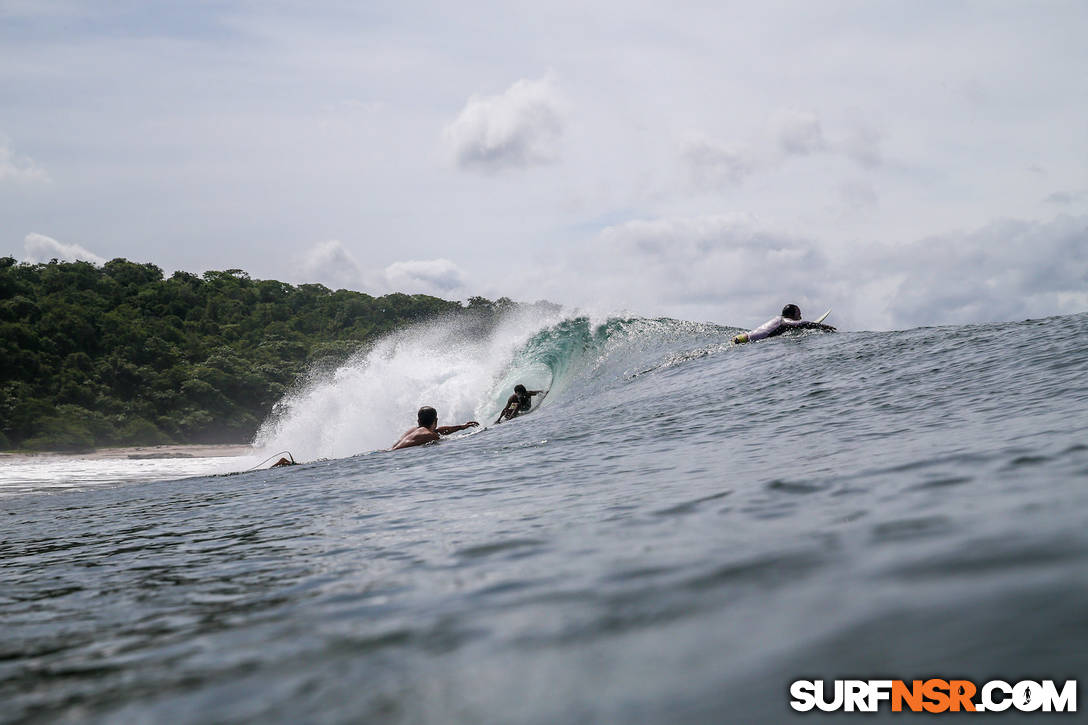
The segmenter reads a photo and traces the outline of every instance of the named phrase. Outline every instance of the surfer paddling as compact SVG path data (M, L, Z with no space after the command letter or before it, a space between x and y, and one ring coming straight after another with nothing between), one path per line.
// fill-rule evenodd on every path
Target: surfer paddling
M732 341L736 344L740 344L780 335L791 329L817 329L834 332L836 328L818 321L806 321L801 319L801 312L798 306L794 304L787 304L782 310L781 315L773 318L754 330L735 336Z
M425 406L420 408L417 414L418 427L408 430L402 436L390 450L394 450L422 445L440 440L442 435L446 435L480 425L475 421L470 421L461 425L447 426L437 426L438 416L436 408Z
M510 396L506 405L495 422L500 424L504 419L509 420L516 417L521 414L529 411L532 404L532 396L538 395L547 392L542 390L528 391L524 385L519 384L514 386L514 394Z

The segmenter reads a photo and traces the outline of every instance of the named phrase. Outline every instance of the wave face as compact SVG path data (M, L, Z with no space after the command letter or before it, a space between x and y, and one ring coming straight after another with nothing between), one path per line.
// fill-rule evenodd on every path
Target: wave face
M666 319L611 318L595 323L585 316L570 317L531 309L506 314L495 322L485 323L469 318L453 318L415 326L383 338L332 373L314 376L277 404L275 412L259 429L253 444L264 451L289 450L300 460L341 457L388 448L403 431L413 426L416 409L428 404L439 411L441 426L474 419L484 424L494 421L518 382L530 389L549 390L546 406L594 395L621 383L636 367L657 365L669 349L721 333L725 328Z
M496 391L496 381L508 372L512 358L536 332L559 316L532 309L506 315L492 324L468 317L445 319L414 326L385 337L359 353L333 373L314 376L284 398L258 432L253 444L267 451L289 449L299 460L338 458L391 447L402 432L414 426L416 410L427 404L439 410L439 425L456 424L472 419L486 420L492 409L496 418L501 403L481 396L484 391ZM525 368L525 384L546 386L550 381L546 368Z
M732 347L733 328L665 320L582 317L531 312L483 326L461 319L405 330L378 343L335 372L302 385L261 432L265 443L311 461L296 467L5 497L0 553L1 699L11 721L518 723L591 722L693 723L811 721L788 707L789 682L798 679L1082 679L1088 642L1088 314L1020 322L879 332L803 333ZM553 391L531 415L410 450L354 455L391 445L423 403L438 406L443 422L492 421L515 382Z

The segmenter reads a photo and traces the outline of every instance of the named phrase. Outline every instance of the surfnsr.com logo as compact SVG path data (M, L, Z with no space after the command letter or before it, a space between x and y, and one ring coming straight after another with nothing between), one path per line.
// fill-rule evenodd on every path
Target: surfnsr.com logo
M1077 712L1077 680L1067 680L1060 687L1052 680L1033 681L1025 680L1012 684L999 680L992 680L979 686L968 680L932 679L907 681L899 680L835 680L830 688L821 680L796 680L790 686L791 706L795 711L805 712L817 709L827 712L876 712L887 702L892 712L936 713L955 712L1002 712L1011 708L1023 712Z

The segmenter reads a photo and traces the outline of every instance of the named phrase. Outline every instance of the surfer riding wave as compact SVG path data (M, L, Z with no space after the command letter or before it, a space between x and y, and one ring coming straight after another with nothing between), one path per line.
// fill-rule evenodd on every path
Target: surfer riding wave
M505 407L495 422L496 424L501 422L505 419L510 420L522 414L530 411L532 403L532 397L538 395L545 394L547 391L539 390L528 391L524 385L518 384L514 386L514 394L510 396Z

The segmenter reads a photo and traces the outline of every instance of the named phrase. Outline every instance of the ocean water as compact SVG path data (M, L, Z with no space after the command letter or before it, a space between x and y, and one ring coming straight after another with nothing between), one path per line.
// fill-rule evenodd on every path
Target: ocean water
M257 457L212 463L203 470L125 468L55 486L0 471L0 722L735 723L824 718L791 712L787 685L795 679L878 678L1081 679L1088 668L1088 314L1022 322L884 332L807 333L731 347L732 328L667 320L518 317L486 330L448 321L401 332L362 353L337 372L307 380L279 406L256 440L265 454L289 449L304 466L225 475L257 464ZM535 413L420 448L381 453L411 424L418 405L433 404L443 424L493 420L514 382L552 389Z

